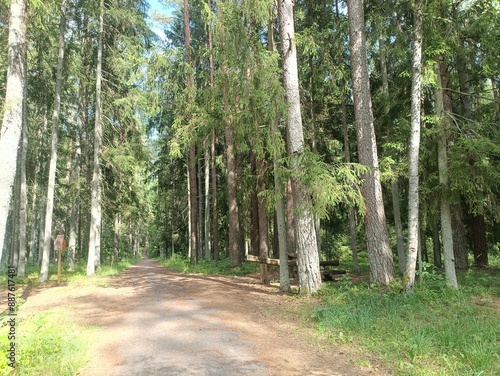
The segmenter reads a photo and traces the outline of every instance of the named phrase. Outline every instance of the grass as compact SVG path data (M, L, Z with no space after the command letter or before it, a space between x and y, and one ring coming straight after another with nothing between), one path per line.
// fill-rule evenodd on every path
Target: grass
M89 352L98 333L98 328L81 326L74 322L68 322L63 309L31 314L27 317L22 319L16 316L16 367L14 371L9 365L5 354L9 348L8 332L10 328L7 321L10 317L4 314L0 318L0 348L6 351L0 353L0 375L58 375L74 375L89 359ZM30 286L52 286L57 280L57 265L51 264L49 268L49 282L38 283L39 269L37 265L27 265L26 272L26 278L15 277L16 285L16 310L22 310L22 300L21 296L24 289ZM80 263L72 269L63 268L61 275L61 282L65 282L68 286L86 284L99 285L103 283L101 278L86 278L86 264ZM118 275L139 259L130 258L122 260L115 264L103 264L96 274L98 276L113 276ZM4 286L8 285L6 273L1 273L0 282Z
M157 258L156 260L160 262L164 266L169 269L175 270L184 273L194 273L208 275L224 275L241 276L258 272L259 270L259 263L243 262L240 266L234 267L230 267L230 260L227 258L223 258L217 262L213 261L201 260L195 265L191 265L188 259L179 255L175 254L173 256L167 259L163 259Z
M70 269L65 266L61 267L61 282L75 282L94 283L95 281L86 277L86 261L79 262L81 263L76 263L74 268ZM141 258L134 258L125 258L113 264L102 264L100 269L96 270L96 276L113 276L118 275L134 263L138 262ZM31 285L31 286L44 285L38 281L40 269L38 265L28 264L25 270L26 277L24 278L15 277L16 285L21 288ZM49 266L49 277L48 281L43 283L49 283L57 282L57 263L51 263ZM5 272L0 273L0 284L7 285L7 276Z
M500 373L500 286L499 272L470 271L459 275L460 289L455 291L446 287L441 279L434 278L417 287L412 295L402 294L400 282L391 287L374 287L364 283L354 285L347 276L333 284L325 284L318 294L326 304L315 309L313 314L318 324L318 330L333 342L351 343L379 357L395 374L406 375L496 375Z
M89 359L89 350L97 337L98 328L80 326L73 322L68 322L63 311L32 314L24 319L19 321L16 328L17 337L16 356L16 369L9 368L6 356L0 357L0 375L40 375L55 376L74 375ZM4 349L8 349L7 327L3 318L0 330L0 346Z

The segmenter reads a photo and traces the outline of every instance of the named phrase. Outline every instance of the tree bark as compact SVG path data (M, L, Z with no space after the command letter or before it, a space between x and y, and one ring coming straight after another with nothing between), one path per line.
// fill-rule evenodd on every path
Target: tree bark
M307 188L301 181L300 176L302 171L301 160L304 153L304 142L301 113L297 63L296 41L294 33L293 5L292 0L283 0L279 5L279 16L282 47L283 67L284 72L283 81L288 108L286 120L287 130L287 138L291 153L291 167L293 171L292 182L292 188L295 213L295 233L297 244L298 268L300 293L309 296L321 287L321 277L319 267L319 261L314 220L311 210L311 197Z
M118 213L115 213L114 219L113 244L114 242L113 253L113 263L117 263L118 262L119 242L119 233L120 217Z
M401 218L400 199L399 186L398 179L391 180L391 188L393 207L395 225L397 245L398 264L399 272L404 275L406 268L406 259L404 239L402 222Z
M440 124L438 138L438 163L439 179L441 190L440 208L442 240L446 283L449 287L456 288L458 287L456 276L453 249L453 242L450 204L447 196L449 191L448 174L447 147L447 143L449 128L449 119L445 116L444 105L442 79L442 75L444 67L440 64L438 59L436 66L436 71L438 84L435 90L435 98L436 114L440 120Z
M27 45L26 0L12 0L10 7L8 49L6 87L3 118L0 130L0 171L2 171L2 178L0 184L0 259L1 261L6 235L6 229L11 198L12 188L15 179L17 164L17 157L23 122L24 91L26 76L26 51Z
M210 154L209 145L205 142L205 164L204 175L205 179L204 190L205 195L204 208L204 239L205 259L210 261L211 255L211 241L210 243L211 233L210 231L211 227L210 204Z
M421 103L421 80L422 58L423 20L423 4L421 0L415 0L414 5L414 21L415 25L414 38L414 47L412 67L412 87L411 110L411 133L409 145L409 185L408 208L408 248L406 258L406 264L403 281L404 288L407 293L412 292L414 287L419 239L419 162Z
M440 230L440 225L438 221L436 220L433 226L433 234L432 238L433 242L433 250L434 266L437 268L441 268L442 265L441 260L441 251Z
M102 107L101 103L102 81L102 59L103 45L104 23L104 0L100 0L99 31L98 53L97 58L96 81L96 95L95 116L94 139L93 167L92 182L91 205L91 215L89 237L89 247L87 265L87 275L95 275L96 254L100 254L100 245L101 201L101 192L100 155L101 151L103 127L102 120Z
M468 262L468 249L466 233L466 228L464 222L463 216L463 212L461 204L454 204L450 206L451 214L452 226L453 246L453 250L455 261L455 268L459 270L468 270L469 265Z
M192 140L189 146L188 165L189 186L190 213L190 243L191 255L190 260L191 264L197 263L199 242L198 235L199 216L198 209L198 191L197 180L196 157L196 149L195 142ZM186 61L191 70L192 65L191 56L191 49L190 42L191 38L190 31L190 21L188 0L184 0L183 4L184 16L184 35L186 54ZM192 103L192 94L194 83L191 71L189 71L186 78L187 98L188 108ZM191 130L191 119L189 114L188 117L188 125Z
M39 279L40 283L48 280L49 266L49 257L52 235L52 224L54 204L55 184L57 161L57 157L59 121L61 104L61 94L63 79L63 68L65 44L66 16L66 0L62 0L61 7L61 14L59 28L59 43L56 79L56 87L54 105L52 120L52 132L51 155L49 169L49 174L47 196L47 205L45 223L43 257Z
M239 250L240 234L239 220L237 196L236 159L235 161L234 146L234 138L233 129L231 125L225 127L227 166L228 175L227 179L228 189L228 201L229 211L228 215L229 225L229 249L230 265L233 267L241 264L241 254Z
M356 128L357 132L359 162L372 170L365 174L365 179L362 186L362 193L365 200L365 228L367 243L367 250L370 267L370 277L372 282L386 284L394 279L394 268L391 248L390 247L381 187L376 140L374 128L366 50L364 13L362 0L349 0L348 5L349 31L350 39L351 65Z
M25 270L27 242L27 206L28 202L26 174L27 155L28 143L27 114L26 113L27 107L26 103L27 97L26 91L27 87L26 82L24 82L23 107L22 135L21 148L20 175L20 202L19 225L19 259L17 272L17 276L21 278L25 278Z
M259 257L269 258L269 218L267 212L265 199L261 196L259 197L260 193L266 190L265 175L265 162L258 156L256 160L257 178L257 184L258 214L259 222L258 226L259 234ZM261 264L261 282L264 284L269 284L269 279L266 264Z

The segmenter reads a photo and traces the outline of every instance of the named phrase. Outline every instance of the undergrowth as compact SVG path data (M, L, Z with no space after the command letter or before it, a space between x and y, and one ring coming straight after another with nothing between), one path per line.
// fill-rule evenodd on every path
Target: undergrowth
M318 323L318 330L334 342L350 343L376 355L393 370L393 374L412 375L500 375L500 281L498 272L471 271L459 275L459 290L454 290L447 288L441 278L428 279L416 287L414 293L409 295L402 293L400 282L388 288L384 287L370 286L366 283L353 284L348 276L332 284L325 284L318 294L325 302L324 306L316 308L313 314Z
M38 375L57 376L74 375L89 359L89 350L97 335L97 328L80 326L73 322L68 322L63 312L44 312L31 314L27 317L18 321L16 330L18 334L17 339L15 369L9 367L7 357L5 356L0 357L0 375ZM6 318L2 318L2 325L0 329L0 345L2 349L8 349L9 343L7 334L8 330L6 323Z
M42 375L46 376L75 375L82 366L89 360L88 353L98 333L98 328L80 326L74 322L68 322L63 310L29 314L28 317L16 316L16 369L9 368L6 353L9 348L8 331L10 327L7 320L12 318L4 313L0 318L0 375ZM16 293L16 311L22 311L22 293L29 286L54 286L57 280L57 265L51 264L49 268L49 282L38 283L39 269L38 265L26 265L26 278L15 277ZM82 284L99 285L105 282L100 278L90 278L86 276L86 263L77 263L73 269L62 268L61 275L61 283L78 286ZM118 275L139 259L129 258L114 264L104 264L96 272L97 277ZM7 286L7 278L6 273L1 273L0 282L3 286Z
M155 259L158 261L164 266L169 269L175 270L184 273L195 273L207 275L226 275L241 276L258 272L259 270L259 263L244 262L239 266L235 267L231 267L229 258L223 258L217 262L212 260L209 261L205 260L201 260L192 266L187 258L176 254L173 255L173 256L167 259Z

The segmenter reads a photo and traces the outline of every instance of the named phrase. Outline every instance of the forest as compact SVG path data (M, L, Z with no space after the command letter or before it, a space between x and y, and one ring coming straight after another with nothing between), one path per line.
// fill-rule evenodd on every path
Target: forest
M279 259L284 266L290 254L296 256L300 292L309 296L321 287L319 260L351 260L354 273L359 270L358 256L368 261L371 282L386 285L400 278L406 291L412 291L418 271L432 267L443 270L448 287L457 288L456 271L488 266L499 254L500 145L497 127L500 117L500 1L475 0L365 0L251 0L199 0L168 2L173 15L152 12L153 21L164 29L164 36L153 33L146 0L13 0L0 6L2 128L0 141L1 199L0 235L2 268L14 264L20 277L24 276L26 263L40 265L39 281L48 280L55 236L64 233L68 243L63 262L70 269L77 263L87 263L87 275L93 275L101 264L146 251L150 257L184 256L193 264L203 260L229 259L233 268L243 263L246 254ZM280 268L282 290L290 290L287 267Z
M375 356L396 375L492 375L500 373L498 353L500 278L500 0L201 0L8 0L0 3L0 282L18 287L11 312L19 308L33 287L71 298L68 290L54 290L58 257L62 254L63 282L85 290L113 268L126 269L133 262L160 262L168 268L187 272L230 275L259 274L260 289L275 289L273 320L305 304L299 314L326 342L353 346ZM75 323L34 314L20 321L26 336L19 343L21 374L75 374L82 363L66 372L37 370L36 354L51 354L51 364L60 364L60 345L99 328L74 328ZM339 264L346 274L328 283L324 265ZM0 345L7 342L6 316L0 315ZM77 343L64 356L72 360L85 353ZM249 293L245 304L259 307ZM151 294L151 310L161 298ZM1 357L0 373L9 369ZM203 289L190 288L193 296ZM64 245L55 239L64 235Z

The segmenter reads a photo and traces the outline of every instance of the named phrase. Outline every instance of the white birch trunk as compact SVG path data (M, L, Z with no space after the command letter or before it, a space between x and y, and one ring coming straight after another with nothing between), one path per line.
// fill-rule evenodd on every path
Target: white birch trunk
M295 175L292 179L292 186L294 205L299 210L295 217L295 233L297 245L299 284L300 293L308 296L321 287L321 279L314 219L311 210L311 199L310 194L299 178L301 170L300 160L304 151L304 142L301 113L297 61L296 41L294 35L293 0L282 0L279 5L279 15L282 46L284 78L283 79L288 107L287 118L287 136L292 157L292 168Z
M43 256L39 280L41 282L45 282L48 278L50 258L50 251L52 235L52 225L54 202L56 171L57 163L58 133L61 102L61 93L63 76L62 75L64 56L65 39L64 41L66 18L65 19L66 7L66 0L62 0L61 9L61 15L59 29L59 35L58 56L56 78L56 87L52 120L52 130L51 153L49 168L48 186L47 193L47 204L45 216L45 225L43 243Z
M26 0L12 0L10 7L8 49L6 90L2 125L0 131L0 169L2 176L0 183L0 261L3 251L12 190L16 174L18 150L22 127L24 89L26 77L26 20Z
M211 234L210 230L211 228L210 202L210 145L207 138L205 145L205 169L204 173L205 181L204 191L205 195L204 210L204 237L205 259L209 261L211 254L211 246L210 242Z
M412 292L415 281L416 265L418 248L419 228L419 173L418 169L419 165L420 125L421 103L421 79L422 57L423 19L423 5L421 0L415 0L415 9L414 18L415 22L414 41L413 63L412 86L411 109L411 135L409 143L409 181L408 216L408 248L406 258L406 266L403 281L405 292Z
M100 234L101 212L100 208L101 204L100 198L101 198L100 156L102 140L102 108L101 104L102 66L103 35L104 31L104 0L100 0L99 31L99 38L97 62L96 75L96 101L95 116L94 139L94 153L93 158L94 162L93 171L91 195L91 216L89 236L89 247L87 265L87 275L95 275L96 254L100 254Z

